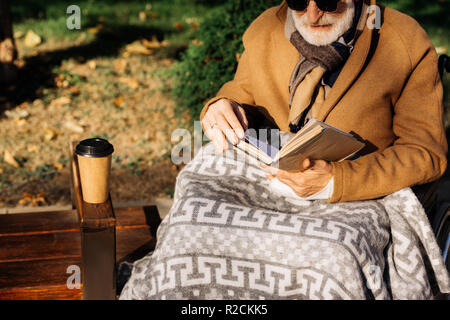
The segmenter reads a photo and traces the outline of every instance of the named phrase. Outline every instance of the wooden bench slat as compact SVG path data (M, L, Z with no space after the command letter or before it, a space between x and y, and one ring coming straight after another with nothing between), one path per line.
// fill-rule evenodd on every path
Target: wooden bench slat
M27 288L23 288L11 290L0 290L0 299L3 300L82 300L82 284L80 289L68 289L66 285L61 285L59 286L47 286Z
M5 235L26 233L33 232L33 233L43 231L63 230L78 229L79 227L78 218L76 210L69 210L71 211L48 212L37 213L11 214L0 215L0 237Z
M37 234L48 231L59 231L79 229L77 210L70 210L68 211L42 212L36 213L21 213L0 215L0 237L5 236L18 235ZM137 226L154 225L153 222L161 218L158 217L154 206L140 207L126 207L114 209L116 214L116 220L117 226Z
M18 288L27 288L47 286L58 286L65 285L70 274L66 273L69 266L74 265L81 267L81 257L72 257L66 258L44 260L39 260L24 262L10 262L0 263L0 300L1 298L1 290L10 290Z
M41 234L22 236L4 236L0 237L0 263L12 261L43 260L50 258L54 258L70 256L81 256L81 238L79 229L76 229L72 232L56 232Z

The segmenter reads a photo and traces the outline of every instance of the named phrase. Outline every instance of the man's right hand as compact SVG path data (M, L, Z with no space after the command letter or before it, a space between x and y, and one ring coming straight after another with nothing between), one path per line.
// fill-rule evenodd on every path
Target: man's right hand
M228 149L228 143L226 137L232 144L237 144L240 139L244 138L244 133L248 128L248 122L243 108L238 104L227 99L221 99L210 105L201 123L204 131L210 140L212 140L216 147L217 151L222 152Z

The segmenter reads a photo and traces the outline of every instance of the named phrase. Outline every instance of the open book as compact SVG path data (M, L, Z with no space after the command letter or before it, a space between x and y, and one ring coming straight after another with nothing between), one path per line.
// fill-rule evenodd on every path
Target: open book
M285 144L280 148L275 145L268 143L250 134L246 134L244 139L241 139L238 144L233 146L235 149L240 150L266 164L283 170L298 171L303 171L301 164L306 157L315 160L324 160L332 162L340 161L349 158L363 148L365 144L356 139L353 135L313 118Z

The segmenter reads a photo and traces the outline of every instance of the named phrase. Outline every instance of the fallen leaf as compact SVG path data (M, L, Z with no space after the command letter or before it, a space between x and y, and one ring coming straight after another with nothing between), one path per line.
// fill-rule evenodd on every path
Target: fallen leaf
M4 161L9 164L16 168L19 168L19 164L15 159L13 155L7 150L5 150L4 155Z
M142 39L142 42L144 46L150 49L155 49L163 47L166 47L169 43L170 42L166 40L160 41L162 42L158 41L157 37L153 35L152 38L152 40L150 41L146 39Z
M123 77L118 80L123 83L128 85L129 87L133 89L137 89L139 86L139 82L137 80L127 77Z
M18 110L6 110L5 113L6 116L11 119L25 119L29 117L30 115L26 110L20 109L16 109Z
M119 97L115 99L114 104L118 107L119 107L123 104L123 100L122 96L119 96Z
M35 145L30 145L27 147L27 151L31 153L33 152L37 152L38 151L38 147Z
M23 192L23 199L26 200L30 201L34 196L32 194L25 192Z
M147 15L145 11L141 11L140 13L139 11L139 20L141 21L145 21L147 19Z
M88 66L91 70L95 70L96 68L96 62L93 60L92 60L88 62Z
M23 37L25 35L23 31L15 31L13 36L15 39L19 39Z
M38 205L39 203L44 204L46 204L45 195L45 193L43 192L39 193L33 200L33 204L34 204Z
M17 126L21 127L27 123L27 120L25 119L15 119L15 121L17 124Z
M73 95L75 96L80 94L80 89L76 87L73 87L69 89L69 92Z
M41 44L42 42L42 40L40 36L35 33L31 30L28 30L25 36L24 41L24 45L27 47L32 48L37 46Z
M179 31L181 31L183 28L183 26L181 22L176 22L174 25L175 29Z
M60 163L56 163L52 164L53 167L59 171L61 171L64 167L64 165Z
M3 170L4 169L0 168L0 174L3 174ZM1 198L0 197L0 199L1 199Z
M20 69L24 67L25 67L26 63L27 62L23 59L17 59L13 62L16 67Z
M136 54L149 55L153 53L153 51L145 47L140 40L137 40L129 44L125 47L125 50L131 54Z
M48 142L53 140L57 137L58 133L54 130L50 128L45 128L44 141Z
M127 61L124 59L119 59L114 61L114 69L119 73L124 73L126 69L127 65Z
M19 200L18 203L20 205L25 205L29 204L32 206L38 206L41 204L45 205L46 203L45 197L45 193L42 192L36 195L36 196L32 194L24 192L23 195L23 199Z
M68 97L64 96L53 100L51 103L52 105L61 106L68 104L69 104L73 101Z
M83 127L80 126L70 121L68 121L64 123L64 127L69 130L76 133L83 133L84 131Z
M203 45L204 43L203 42L198 40L199 39L193 39L192 42L194 45L199 46Z
M437 47L436 50L437 54L440 55L445 54L447 53L447 49L445 47L441 46L439 47Z
M194 30L198 30L200 26L201 25L197 22L193 22L191 25L191 28Z

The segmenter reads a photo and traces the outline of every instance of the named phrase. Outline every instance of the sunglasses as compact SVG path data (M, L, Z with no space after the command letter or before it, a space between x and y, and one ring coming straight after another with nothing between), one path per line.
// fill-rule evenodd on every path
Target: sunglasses
M337 5L340 0L315 0L315 2L318 8L323 11L330 12L336 11L337 7ZM295 11L302 11L306 10L309 4L310 0L286 0L287 4L289 8Z

